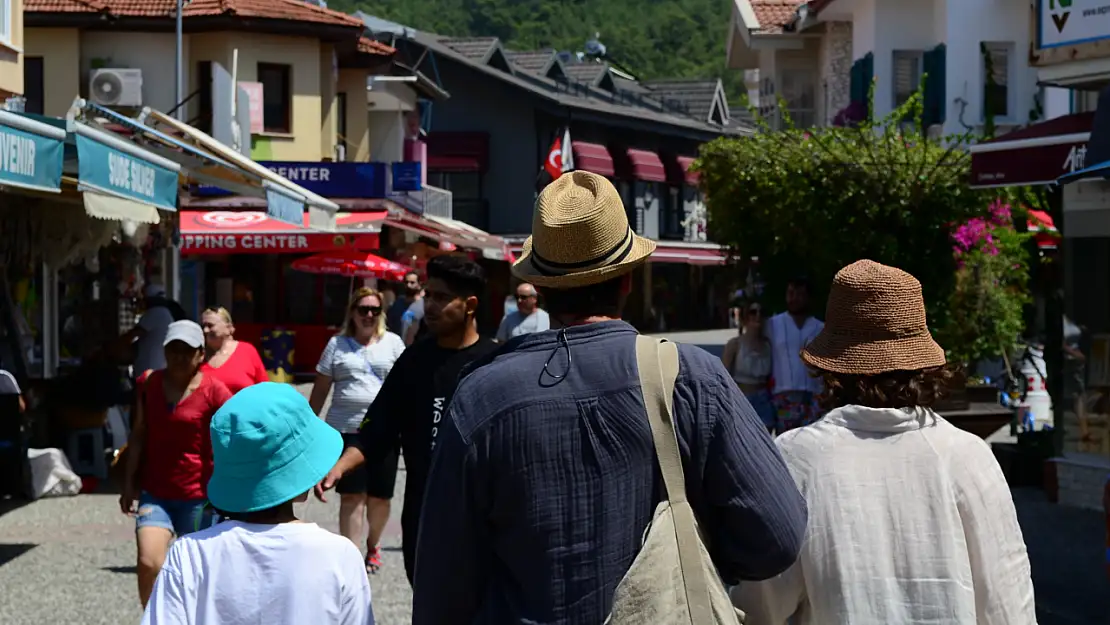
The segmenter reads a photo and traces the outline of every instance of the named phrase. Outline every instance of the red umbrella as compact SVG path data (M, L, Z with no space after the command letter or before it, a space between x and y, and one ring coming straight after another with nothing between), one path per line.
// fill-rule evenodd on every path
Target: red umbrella
M336 275L348 277L374 278L401 281L410 269L406 266L375 255L353 250L338 250L313 255L294 261L291 265L292 269L306 273Z

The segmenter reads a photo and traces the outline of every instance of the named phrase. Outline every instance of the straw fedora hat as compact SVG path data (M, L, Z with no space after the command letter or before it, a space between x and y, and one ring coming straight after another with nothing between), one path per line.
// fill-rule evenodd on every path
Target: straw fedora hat
M513 264L512 271L517 278L538 286L565 289L597 284L629 272L644 262L656 248L655 242L636 235L629 226L622 199L610 181L603 177L589 172L576 171L563 174L540 193L534 211L532 234L523 244L521 257Z
M944 350L933 340L927 326L925 309L920 282L907 272L868 260L860 260L840 270L835 276L827 306L825 326L819 335L800 352L802 360L812 367L833 372L856 375L873 375L893 371L913 371L946 365Z

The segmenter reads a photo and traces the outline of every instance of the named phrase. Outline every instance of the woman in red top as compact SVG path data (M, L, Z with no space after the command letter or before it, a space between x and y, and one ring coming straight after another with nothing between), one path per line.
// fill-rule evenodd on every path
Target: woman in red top
M183 320L170 323L164 342L166 369L150 372L140 378L139 397L133 417L120 504L123 513L136 515L137 573L140 600L145 607L173 537L210 526L215 517L205 511L207 482L212 471L212 452L209 428L212 415L232 396L227 387L213 376L202 372L204 338L202 329L194 321Z
M233 395L244 388L257 383L270 381L268 375L257 351L252 345L238 341L233 338L234 328L230 314L224 307L211 307L202 312L201 323L206 340L207 360L202 369L225 384Z

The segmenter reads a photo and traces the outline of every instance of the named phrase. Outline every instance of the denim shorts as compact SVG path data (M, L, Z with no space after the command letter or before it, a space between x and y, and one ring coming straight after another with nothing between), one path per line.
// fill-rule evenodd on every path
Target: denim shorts
M173 500L157 498L144 491L140 495L136 520L136 529L144 527L159 527L170 531L179 536L210 527L216 522L216 514L211 510L205 510L206 499L186 500Z

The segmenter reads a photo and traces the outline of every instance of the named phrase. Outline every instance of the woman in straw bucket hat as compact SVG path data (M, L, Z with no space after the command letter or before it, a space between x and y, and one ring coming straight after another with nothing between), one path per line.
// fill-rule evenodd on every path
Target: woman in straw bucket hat
M638 332L620 317L631 286L631 272L646 261L656 245L631 231L620 195L606 178L585 172L570 172L546 186L537 201L531 234L513 270L516 277L535 286L546 298L552 329L512 338L496 352L476 362L460 383L436 437L436 454L426 485L417 552L413 602L413 625L546 623L552 625L605 622L615 605L617 587L637 557L660 497L660 475L638 362ZM671 414L680 442L688 500L712 549L713 567L725 582L772 577L790 566L800 549L806 518L803 501L766 430L718 359L696 346L679 344ZM667 565L650 570L669 575Z
M342 435L315 415L305 398L290 385L265 382L241 390L213 416L210 428L215 466L207 488L210 504L226 521L179 539L171 548L142 621L144 625L225 625L260 622L269 625L374 625L369 584L361 555L353 543L314 524L299 521L294 509L333 466L343 450Z
M1009 489L989 446L982 439L956 428L931 409L950 378L943 349L935 343L928 330L920 283L907 272L863 259L836 273L828 302L826 324L820 335L801 351L802 360L826 383L822 401L831 411L815 424L782 434L776 442L808 504L810 513L808 537L797 562L785 574L763 582L743 582L733 592L733 599L755 625L780 625L793 616L799 625L841 623L859 625L943 623L947 625L1025 625L1037 623L1029 561Z

